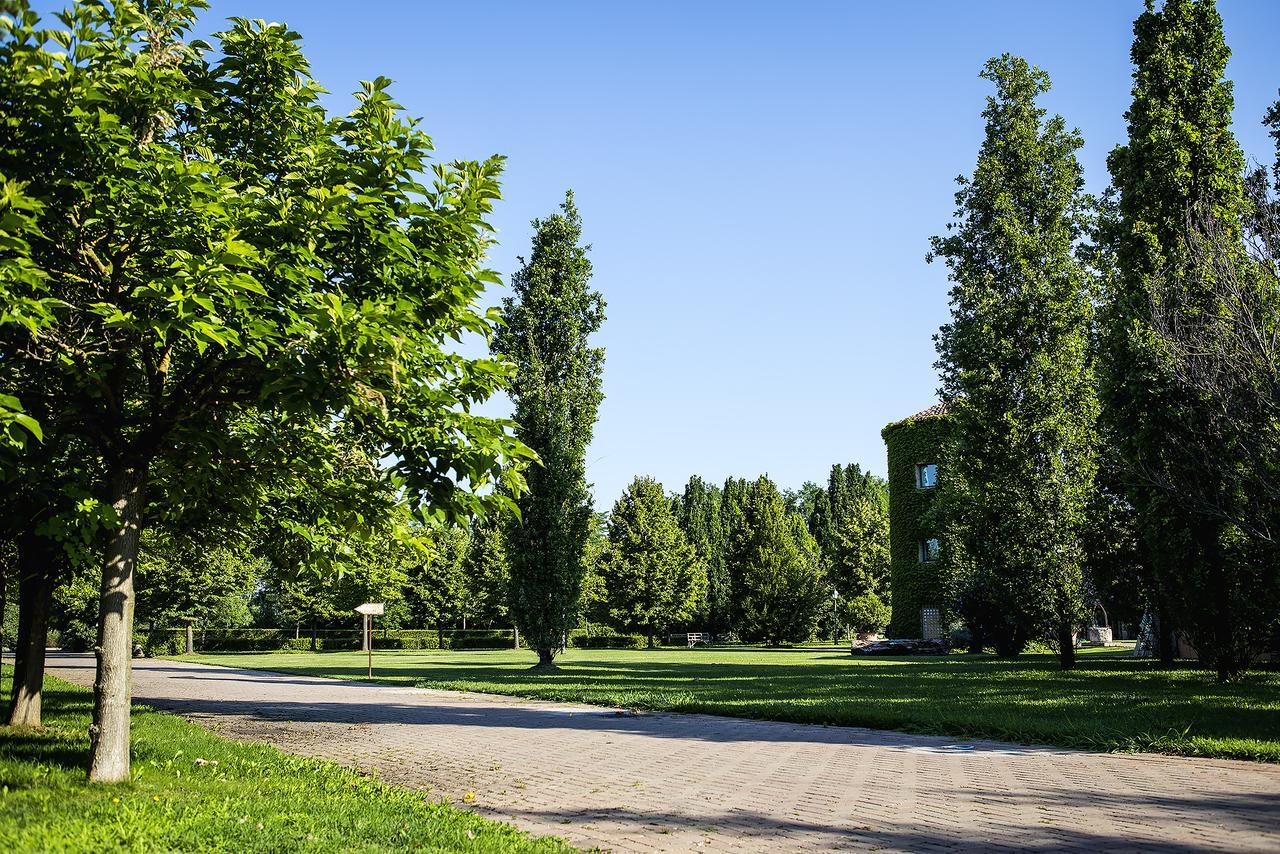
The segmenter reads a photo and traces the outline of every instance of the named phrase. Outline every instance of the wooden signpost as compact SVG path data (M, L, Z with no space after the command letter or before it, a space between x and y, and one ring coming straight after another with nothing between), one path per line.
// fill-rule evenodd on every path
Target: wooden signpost
M372 619L374 615L383 615L385 611L384 603L365 603L356 607L355 611L363 616L363 645L367 651L368 657L368 677L372 678L372 644L373 640Z

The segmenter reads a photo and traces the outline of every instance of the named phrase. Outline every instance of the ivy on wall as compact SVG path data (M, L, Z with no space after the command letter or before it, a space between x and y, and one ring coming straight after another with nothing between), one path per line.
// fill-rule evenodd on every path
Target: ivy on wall
M947 474L942 469L943 446L949 436L950 420L941 406L936 406L910 418L889 424L882 431L888 458L890 534L890 581L892 616L888 632L891 637L919 637L921 633L921 609L929 606L949 612L951 603L944 600L946 587L940 577L942 561L922 563L920 559L920 541L940 536L931 514L938 488L921 489L917 485L916 466L920 464L938 464L938 485L944 482Z

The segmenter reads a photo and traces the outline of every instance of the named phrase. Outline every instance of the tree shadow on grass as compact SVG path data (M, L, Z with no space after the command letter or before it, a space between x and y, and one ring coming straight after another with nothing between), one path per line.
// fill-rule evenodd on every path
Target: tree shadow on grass
M40 728L20 728L0 727L0 767L9 762L37 766L43 765L83 773L88 769L88 728L92 706L92 696L81 690L63 688L47 682L42 697L42 717L46 725ZM38 783L38 778L32 778L24 783L22 778L12 777L6 772L0 778L0 784L15 789Z

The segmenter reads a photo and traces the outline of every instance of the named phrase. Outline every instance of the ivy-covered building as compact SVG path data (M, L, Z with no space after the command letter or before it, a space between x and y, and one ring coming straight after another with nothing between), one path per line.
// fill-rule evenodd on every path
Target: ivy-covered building
M939 470L940 455L951 425L945 405L940 403L910 417L887 425L882 431L888 458L890 535L890 585L892 616L889 631L891 637L917 638L923 636L922 610L928 608L946 612L951 604L943 601L945 587L939 573L939 533L934 527L930 512L934 502L940 478L946 475Z

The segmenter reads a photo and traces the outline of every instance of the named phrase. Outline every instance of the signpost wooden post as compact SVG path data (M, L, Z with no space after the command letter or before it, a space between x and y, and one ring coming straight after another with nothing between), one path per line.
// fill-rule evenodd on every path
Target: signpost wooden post
M373 641L372 616L384 614L384 603L365 603L356 607L355 611L363 616L363 640L368 656L368 677L372 678L372 647Z

